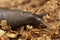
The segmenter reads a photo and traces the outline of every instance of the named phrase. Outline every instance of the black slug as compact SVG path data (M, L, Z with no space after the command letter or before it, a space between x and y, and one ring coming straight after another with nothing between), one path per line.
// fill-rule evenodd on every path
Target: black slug
M30 24L31 25L36 25L40 24L41 21L44 25L46 24L42 21L41 17L43 16L39 14L40 15L36 14L32 14L31 12L20 11L22 10L18 11L20 10L12 10L1 8L0 9L0 21L3 20L7 20L8 25L9 25L13 27L18 27L18 26Z

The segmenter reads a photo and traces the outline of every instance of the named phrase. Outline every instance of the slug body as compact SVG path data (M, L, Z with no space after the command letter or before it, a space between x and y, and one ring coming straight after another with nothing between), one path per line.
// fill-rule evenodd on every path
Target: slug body
M7 20L8 25L12 26L13 27L24 25L30 24L35 25L39 24L40 23L36 18L35 16L37 15L30 13L32 12L27 12L15 10L11 10L5 9L0 9L0 21L3 20Z

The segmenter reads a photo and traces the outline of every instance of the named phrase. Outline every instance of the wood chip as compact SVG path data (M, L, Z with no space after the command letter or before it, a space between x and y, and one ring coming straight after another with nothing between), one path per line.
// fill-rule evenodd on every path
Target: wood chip
M11 38L16 38L17 36L17 34L11 33L6 33L7 36Z
M7 32L0 29L0 36L4 35L4 34Z

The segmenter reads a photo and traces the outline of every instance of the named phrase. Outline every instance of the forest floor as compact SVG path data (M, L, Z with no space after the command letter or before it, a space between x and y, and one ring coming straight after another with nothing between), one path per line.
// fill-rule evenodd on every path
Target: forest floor
M21 10L30 12L38 14L43 13L49 13L44 16L43 16L42 20L43 19L45 23L46 21L46 25L47 24L50 26L48 30L46 27L42 27L40 24L38 27L34 28L35 27L27 24L26 27L25 31L24 28L23 24L22 27L18 28L17 31L12 31L14 30L8 31L10 30L6 31L5 31L1 29L0 30L0 35L2 35L0 38L0 40L60 40L60 0L0 0L0 7L3 8L7 8L13 10ZM3 36L3 34L4 34L4 35Z

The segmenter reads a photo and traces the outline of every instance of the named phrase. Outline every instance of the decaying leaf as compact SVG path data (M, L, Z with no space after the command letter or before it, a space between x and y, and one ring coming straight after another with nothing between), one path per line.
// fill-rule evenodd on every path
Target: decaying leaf
M7 34L6 32L6 36L10 37L11 38L16 38L17 36L17 34L12 33L8 32Z
M0 36L4 35L6 32L6 31L0 29Z
M2 20L1 23L2 29L6 30L10 30L11 28L11 27L7 25L7 20Z

